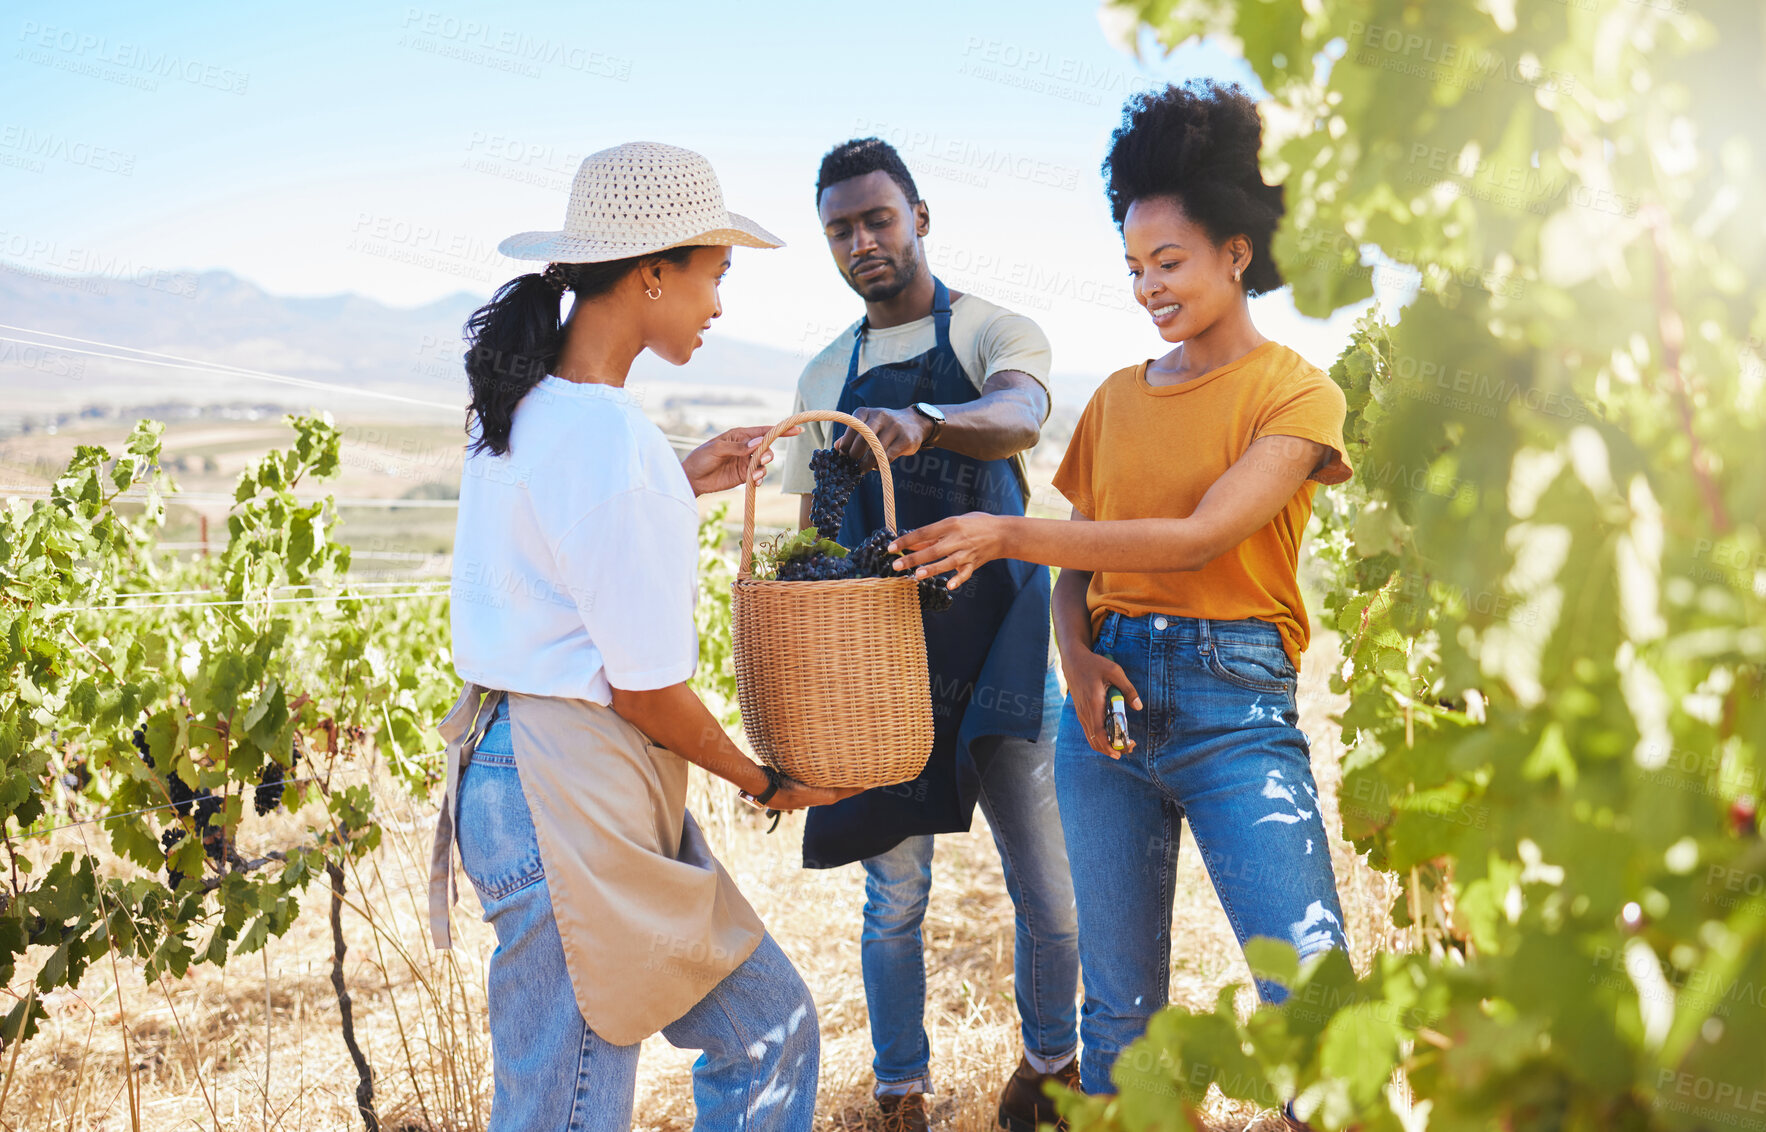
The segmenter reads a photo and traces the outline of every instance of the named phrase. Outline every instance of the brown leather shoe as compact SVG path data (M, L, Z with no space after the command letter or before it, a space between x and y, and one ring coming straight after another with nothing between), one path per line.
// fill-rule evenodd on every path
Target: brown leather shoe
M878 1102L881 1118L877 1132L927 1132L929 1125L923 1094L906 1094L908 1095L878 1097Z
M1052 1124L1059 1130L1067 1127L1059 1118L1054 1100L1044 1094L1043 1087L1046 1082L1055 1081L1075 1091L1079 1091L1079 1067L1077 1057L1054 1073L1042 1074L1033 1069L1026 1056L1019 1064L1002 1091L997 1116L998 1127L1009 1132L1035 1132L1041 1124Z

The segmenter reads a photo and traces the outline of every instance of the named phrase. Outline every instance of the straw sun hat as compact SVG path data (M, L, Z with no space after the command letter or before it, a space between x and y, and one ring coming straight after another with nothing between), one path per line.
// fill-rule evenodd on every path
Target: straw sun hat
M718 180L707 158L691 150L657 143L632 142L586 156L576 174L561 231L525 231L502 240L497 249L510 258L572 263L601 262L647 254L679 246L710 245L776 248L784 244L752 220L726 209Z

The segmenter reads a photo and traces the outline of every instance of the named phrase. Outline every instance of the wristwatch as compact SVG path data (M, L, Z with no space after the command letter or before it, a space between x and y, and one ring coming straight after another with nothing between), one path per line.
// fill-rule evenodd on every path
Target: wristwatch
M782 812L767 805L771 799L781 788L784 782L784 775L769 765L761 762L760 766L768 781L768 786L759 796L751 795L743 789L738 791L738 798L766 812L765 816L770 817L772 821L766 832L770 834L777 829Z
M934 443L939 435L946 421L946 417L942 410L936 406L925 402L916 402L911 407L915 411L933 422L933 429L926 439L925 444L930 445Z
M783 775L770 765L761 762L760 767L767 778L769 785L760 795L752 795L745 791L739 790L739 798L762 809L766 809L769 802L782 786L783 782Z

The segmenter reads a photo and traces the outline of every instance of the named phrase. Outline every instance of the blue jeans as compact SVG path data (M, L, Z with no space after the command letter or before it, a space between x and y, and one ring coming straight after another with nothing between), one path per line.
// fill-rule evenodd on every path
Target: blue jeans
M1036 740L1002 739L991 753L978 753L980 804L999 849L1005 882L1016 911L1014 982L1024 1048L1038 1070L1050 1071L1070 1061L1078 1048L1077 1009L1079 959L1073 889L1055 794L1054 753L1062 697L1054 665L1046 673L1041 733ZM932 1091L929 1042L924 1028L926 969L921 927L930 892L934 837L911 837L891 850L862 862L867 875L861 957L873 1045L877 1095Z
M1296 674L1274 625L1256 620L1224 621L1111 612L1101 628L1093 652L1115 659L1139 693L1145 710L1129 710L1129 731L1137 747L1118 761L1098 753L1087 744L1070 698L1063 711L1055 773L1076 890L1084 974L1082 1087L1089 1093L1112 1093L1111 1070L1121 1050L1144 1032L1149 1018L1168 1001L1172 908L1181 823L1186 820L1240 945L1252 937L1271 937L1291 943L1302 957L1346 944L1325 829L1295 702ZM1257 990L1269 1002L1286 997L1280 985L1258 979Z
M494 1080L489 1132L627 1132L631 1126L639 1045L614 1046L587 1027L574 998L534 831L513 756L506 707L501 707L460 780L457 828L461 862L499 939L487 969ZM750 958L719 983L692 1010L661 1032L676 1047L704 1050L693 1069L697 1130L807 1132L812 1126L819 1071L819 1030L814 1004L800 976L768 934Z

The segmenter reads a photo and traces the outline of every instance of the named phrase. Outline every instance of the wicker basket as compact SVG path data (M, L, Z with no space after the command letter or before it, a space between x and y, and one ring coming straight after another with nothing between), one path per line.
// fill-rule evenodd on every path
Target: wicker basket
M746 492L741 556L733 593L733 651L743 726L757 754L772 767L809 786L874 788L917 778L931 753L934 735L926 649L916 582L910 576L810 582L760 581L752 577L756 492L753 476L765 451L789 428L808 421L839 421L863 436L883 470L888 457L876 437L860 420L839 412L816 410L793 415L772 428L753 452ZM882 474L885 525L896 530L892 476Z

